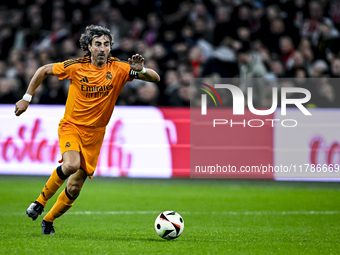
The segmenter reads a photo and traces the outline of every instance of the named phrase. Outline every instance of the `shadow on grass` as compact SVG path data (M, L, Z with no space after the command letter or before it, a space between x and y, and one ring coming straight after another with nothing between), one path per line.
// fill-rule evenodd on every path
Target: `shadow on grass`
M77 240L90 241L117 242L142 242L147 243L145 242L162 243L186 243L205 242L205 240L182 238L180 237L176 239L172 240L168 240L160 238L154 237L147 237L126 236L118 235L120 236L110 235L98 235L84 234L56 233L52 238L64 239L69 240Z

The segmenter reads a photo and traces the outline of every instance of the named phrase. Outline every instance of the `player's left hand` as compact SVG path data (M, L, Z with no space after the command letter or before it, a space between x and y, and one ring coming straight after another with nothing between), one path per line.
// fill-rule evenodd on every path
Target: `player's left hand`
M144 57L143 59L142 55L136 54L131 57L133 58L129 58L128 61L128 62L132 70L139 71L141 71L143 69L144 65Z
M29 102L26 101L22 99L18 101L15 106L15 114L16 116L20 116L22 113L26 111L29 105Z

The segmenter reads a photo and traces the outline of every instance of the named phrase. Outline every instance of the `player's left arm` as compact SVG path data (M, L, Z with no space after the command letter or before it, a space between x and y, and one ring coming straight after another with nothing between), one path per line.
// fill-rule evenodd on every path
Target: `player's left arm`
M160 77L159 76L153 69L147 68L144 67L144 58L141 56L143 55L136 54L127 60L132 70L136 71L138 74L138 79L139 79L150 82L158 82L160 81Z

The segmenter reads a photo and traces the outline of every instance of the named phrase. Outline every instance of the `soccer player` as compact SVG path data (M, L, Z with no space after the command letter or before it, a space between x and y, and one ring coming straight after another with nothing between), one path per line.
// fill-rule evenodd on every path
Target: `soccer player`
M67 79L71 80L64 116L60 122L58 130L59 142L63 163L54 170L38 198L28 208L26 212L34 221L42 212L47 202L64 182L68 178L66 187L60 194L56 202L41 222L42 233L51 235L55 233L53 224L54 220L62 215L71 207L78 196L87 177L92 178L97 162L104 136L106 127L112 114L117 98L127 81L132 81L134 78L156 83L160 80L159 75L154 70L144 67L144 58L138 54L133 55L127 62L123 62L109 55L113 44L113 37L109 29L100 26L90 25L80 37L80 45L85 54L83 58L45 65L39 68L32 78L25 95L16 103L15 110L16 117L21 115L28 107L34 92L47 75L57 75L60 80Z

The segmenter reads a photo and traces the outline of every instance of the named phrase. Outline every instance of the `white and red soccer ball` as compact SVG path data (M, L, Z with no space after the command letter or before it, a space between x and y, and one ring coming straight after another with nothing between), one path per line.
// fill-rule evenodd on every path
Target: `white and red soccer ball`
M174 239L180 236L182 233L184 229L184 221L180 214L176 212L172 211L165 211L158 215L158 216L155 221L155 229L157 233L161 238L168 239Z

